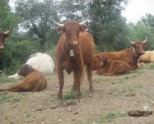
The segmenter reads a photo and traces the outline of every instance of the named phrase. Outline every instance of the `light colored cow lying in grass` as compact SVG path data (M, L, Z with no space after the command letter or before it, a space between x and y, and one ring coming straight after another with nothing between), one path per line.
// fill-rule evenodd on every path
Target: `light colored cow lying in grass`
M44 53L41 53L39 52L35 54L32 54L25 64L27 64L34 68L34 69L38 70L44 74L44 75L48 75L53 73L55 68L55 65L53 60L48 54ZM18 73L17 73L13 75L8 76L10 77L8 78L13 78L18 79L19 77Z
M145 51L145 53L139 57L139 63L149 63L154 62L154 51Z

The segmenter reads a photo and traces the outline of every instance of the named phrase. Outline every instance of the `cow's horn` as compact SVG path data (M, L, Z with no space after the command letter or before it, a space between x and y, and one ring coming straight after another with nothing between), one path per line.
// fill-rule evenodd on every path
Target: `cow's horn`
M86 20L83 21L78 24L82 25L86 23L88 21Z
M147 36L143 42L144 43L148 42L147 41Z
M7 30L9 31L4 32L4 34L7 34L11 31Z
M88 15L87 19L86 19L78 24L82 25L87 24L85 23L89 20L89 16Z
M10 32L11 28L11 26L10 26L9 30L5 32L4 33L4 34L8 34Z
M135 43L136 42L130 41L130 43L134 45Z
M57 26L62 27L65 25L63 24L61 24L57 22L52 19L52 20Z

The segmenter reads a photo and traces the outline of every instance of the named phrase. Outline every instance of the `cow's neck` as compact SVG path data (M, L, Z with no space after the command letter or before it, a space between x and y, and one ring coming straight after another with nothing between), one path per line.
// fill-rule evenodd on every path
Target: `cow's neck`
M81 51L80 46L75 46L75 47L69 50L69 57L70 57L72 62L77 64L81 62L79 61L82 60L82 55Z
M78 50L78 46L76 46L73 48L72 49L68 43L66 45L68 57L72 58L70 59L74 59L78 56L78 52L77 54L78 51L77 48Z
M130 48L134 55L138 60L139 56L136 52L134 47L132 47Z

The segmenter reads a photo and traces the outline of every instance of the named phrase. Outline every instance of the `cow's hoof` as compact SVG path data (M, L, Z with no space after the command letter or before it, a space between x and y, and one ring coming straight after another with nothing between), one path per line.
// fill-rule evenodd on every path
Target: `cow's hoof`
M91 92L89 92L89 97L92 97L93 95L93 93Z

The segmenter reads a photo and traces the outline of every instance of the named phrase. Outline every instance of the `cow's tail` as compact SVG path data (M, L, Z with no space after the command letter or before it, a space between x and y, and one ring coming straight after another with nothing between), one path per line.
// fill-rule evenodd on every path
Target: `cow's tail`
M22 85L18 84L13 86L12 86L8 88L2 89L0 89L0 92L8 91L11 92L21 92L25 90L20 86Z

